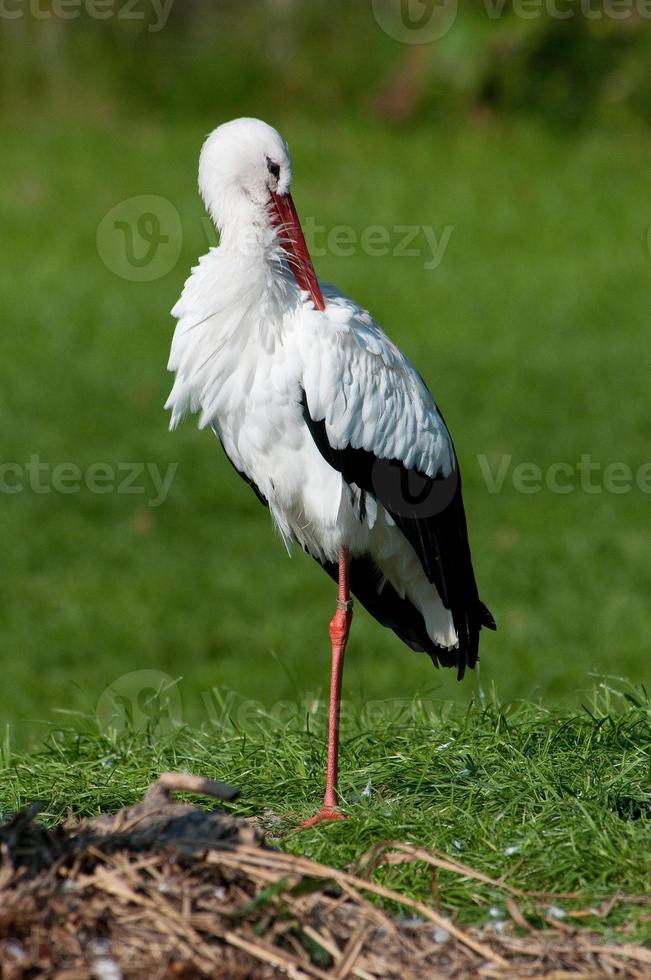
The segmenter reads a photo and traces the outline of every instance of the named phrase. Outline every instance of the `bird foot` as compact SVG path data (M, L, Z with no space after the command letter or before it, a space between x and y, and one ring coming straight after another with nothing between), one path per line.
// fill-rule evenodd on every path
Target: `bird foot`
M296 832L314 827L323 822L330 821L338 821L345 820L346 816L338 808L330 806L324 806L319 812L309 819L305 821L295 828Z

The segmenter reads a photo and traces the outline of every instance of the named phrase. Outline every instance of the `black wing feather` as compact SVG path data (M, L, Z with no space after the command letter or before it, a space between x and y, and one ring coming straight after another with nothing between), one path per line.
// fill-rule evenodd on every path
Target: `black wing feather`
M427 652L435 665L457 666L457 651L444 648L435 644L428 635L424 618L420 612L407 597L402 598L390 583L385 581L378 590L381 573L369 555L351 558L349 569L349 580L351 592L380 624L393 630L400 639L415 652ZM313 556L335 582L338 582L338 563L329 562Z
M467 665L473 667L477 661L479 633L482 626L495 629L494 619L479 598L471 559L458 465L448 477L438 474L432 477L414 468L410 470L398 459L381 459L369 451L348 446L337 450L329 444L325 420L316 420L311 416L305 391L302 396L303 417L318 449L329 464L341 474L347 483L354 484L377 499L385 508L414 549L430 582L435 585L443 603L451 612L459 641L455 659L461 678Z

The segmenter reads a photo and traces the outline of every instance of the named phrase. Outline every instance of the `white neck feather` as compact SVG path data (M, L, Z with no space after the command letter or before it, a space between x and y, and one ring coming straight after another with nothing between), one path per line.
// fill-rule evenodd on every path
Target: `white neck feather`
M172 410L171 428L175 428L185 413L201 411L200 428L212 423L227 383L250 346L254 344L270 351L281 336L287 315L300 307L301 293L270 228L249 225L247 233L237 232L238 224L230 224L223 228L220 246L202 257L186 283L181 298L171 312L178 320L174 335L168 368L177 375L165 407Z

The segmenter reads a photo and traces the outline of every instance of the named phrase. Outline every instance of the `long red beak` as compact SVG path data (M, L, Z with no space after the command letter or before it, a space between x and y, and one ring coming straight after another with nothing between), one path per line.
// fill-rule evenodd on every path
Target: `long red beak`
M325 302L316 275L293 200L290 193L280 194L271 192L272 204L270 211L273 224L278 229L280 241L287 256L289 265L300 289L309 293L317 310L325 311Z

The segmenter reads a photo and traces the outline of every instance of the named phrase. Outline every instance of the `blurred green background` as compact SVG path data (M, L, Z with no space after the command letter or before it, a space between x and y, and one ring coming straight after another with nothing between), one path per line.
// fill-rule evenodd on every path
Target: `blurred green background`
M500 630L483 638L481 670L457 686L452 672L438 672L358 610L348 660L344 695L353 700L409 697L414 691L463 701L495 685L501 698L571 699L593 683L593 672L644 682L650 633L649 472L644 493L634 478L649 459L649 402L651 33L643 4L632 4L625 18L597 4L527 5L272 0L155 3L7 0L0 14L2 273L5 299L2 338L0 533L2 537L0 628L3 670L0 715L20 741L36 736L57 709L91 712L112 683L135 705L147 689L178 678L179 713L190 724L205 718L212 688L265 703L324 694L328 676L327 626L334 599L331 581L303 554L288 560L265 512L227 464L216 441L191 422L169 435L163 405L172 380L165 369L173 325L169 313L196 258L213 242L196 189L197 152L207 131L237 115L260 115L282 131L294 151L296 204L313 234L318 273L366 305L421 369L451 427L460 454L477 575ZM100 463L115 470L135 463L177 468L168 497L156 507L147 470L129 488L74 492L75 476ZM569 464L571 492L524 492L513 484L513 466ZM426 227L447 244L436 267L422 234L412 255L399 254L399 225ZM389 253L375 256L358 244L369 225L387 229ZM491 493L480 460L493 471L510 456L511 465L500 492ZM344 255L327 234L340 225L352 227L358 243ZM603 468L619 461L631 469L633 481L607 482ZM576 465L587 455L599 466L586 489Z

